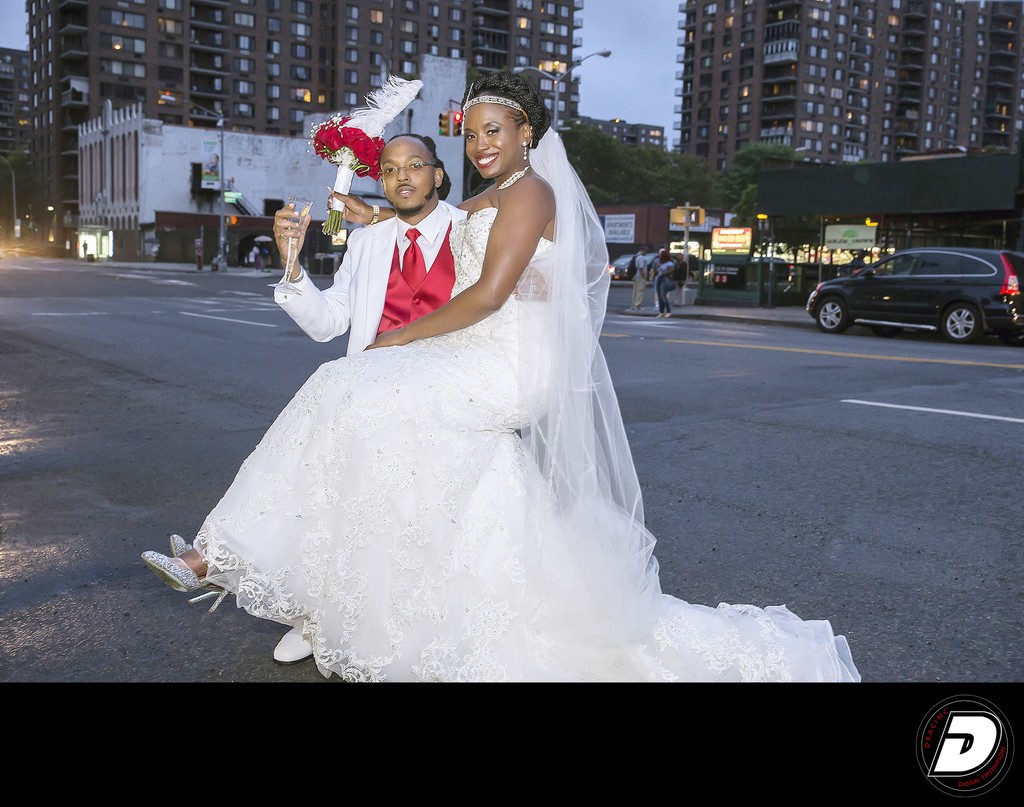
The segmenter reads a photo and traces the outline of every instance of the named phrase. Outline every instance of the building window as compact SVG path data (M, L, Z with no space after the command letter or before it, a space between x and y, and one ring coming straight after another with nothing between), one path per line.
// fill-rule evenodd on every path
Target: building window
M146 77L146 69L145 65L132 62L123 62L116 60L100 59L100 72L115 75L142 78Z
M157 28L160 33L167 35L182 35L184 28L183 23L178 20L169 19L161 17L157 17Z
M146 51L146 43L144 39L100 33L100 43L102 47L121 53L144 54Z

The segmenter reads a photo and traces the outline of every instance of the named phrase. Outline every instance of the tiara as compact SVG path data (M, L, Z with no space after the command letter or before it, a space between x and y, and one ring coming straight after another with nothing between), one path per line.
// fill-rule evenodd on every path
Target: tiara
M520 112L529 119L527 114L520 104L510 99L504 97L492 95L481 95L473 98L466 102L463 106L464 112L474 105L481 103L493 103L506 106Z

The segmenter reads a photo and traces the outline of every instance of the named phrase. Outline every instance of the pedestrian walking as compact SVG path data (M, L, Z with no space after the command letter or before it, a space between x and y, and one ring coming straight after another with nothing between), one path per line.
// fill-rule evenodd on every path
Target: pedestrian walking
M655 291L658 304L658 317L667 318L671 316L671 302L669 298L669 293L674 290L676 285L672 275L676 269L676 263L668 251L669 250L662 248L657 257L657 266L654 277Z
M642 245L631 261L627 270L631 276L633 284L633 290L630 310L638 310L642 307L648 280L649 263L650 259L648 245Z

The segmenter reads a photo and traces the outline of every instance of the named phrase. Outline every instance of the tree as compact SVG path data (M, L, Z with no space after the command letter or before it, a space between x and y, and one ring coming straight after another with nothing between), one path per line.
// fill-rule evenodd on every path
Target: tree
M694 156L668 152L655 146L626 146L613 136L603 132L597 127L575 121L562 135L568 157L595 204L681 204L687 200L693 205L712 206L714 201L715 172L707 162Z
M738 210L747 188L753 185L756 190L758 172L762 169L766 160L773 160L792 164L799 156L792 146L779 144L752 143L737 152L732 162L719 179L716 186L718 203L727 210Z
M624 202L623 189L629 183L627 156L621 143L613 137L602 132L596 127L575 122L562 134L568 158L595 204L612 204Z

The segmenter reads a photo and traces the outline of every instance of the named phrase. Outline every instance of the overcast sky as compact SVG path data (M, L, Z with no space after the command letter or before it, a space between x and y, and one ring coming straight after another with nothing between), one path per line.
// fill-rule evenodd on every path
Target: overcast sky
M582 43L573 55L577 58L605 49L613 51L609 58L593 57L575 69L574 74L580 76L580 114L604 120L620 117L627 122L660 125L665 128L667 141L670 146L676 134L671 124L677 119L672 110L679 101L674 95L675 75L680 66L676 64L679 13L677 0L585 0L582 11L577 12L584 24L576 33ZM0 47L26 49L28 44L25 28L25 0L0 0Z

